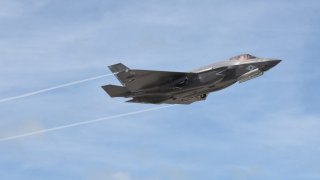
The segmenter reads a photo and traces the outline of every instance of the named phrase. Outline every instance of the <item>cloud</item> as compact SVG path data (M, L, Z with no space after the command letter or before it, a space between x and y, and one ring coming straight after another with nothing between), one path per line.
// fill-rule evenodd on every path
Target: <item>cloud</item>
M15 18L20 17L26 14L26 13L30 13L44 6L48 1L49 0L3 0L1 1L0 2L0 18Z
M111 180L131 180L132 179L130 175L128 174L130 173L121 172L117 172L111 175Z
M233 177L234 179L243 180L253 178L254 180L254 178L259 172L256 168L252 167L237 166L234 166L230 167L230 169L231 173L235 176Z
M97 173L94 175L90 175L92 176L87 179L89 180L94 180L92 179L97 180L133 180L130 174L130 173L123 171L116 171L114 172L106 172L108 173L104 172Z
M41 120L30 119L26 119L22 122L21 122L17 125L6 125L9 127L5 128L1 128L0 135L0 139L6 137L13 136L19 134L27 133L29 132L45 130L46 128L42 122ZM36 136L35 135L35 139L42 140L45 136L43 133L42 135ZM8 122L7 124L9 124Z
M307 102L302 101L303 96L314 96L310 90L317 86L316 81L319 77L317 70L318 45L317 38L319 14L317 10L319 1L298 2L284 1L243 1L239 2L227 1L143 1L138 3L129 1L80 1L76 3L72 1L6 0L0 2L0 40L1 70L0 74L1 98L75 80L109 72L105 65L122 62L133 68L172 70L182 71L192 69L243 52L248 52L262 56L273 56L284 60L280 65L262 77L242 85L237 85L211 95L207 101L189 106L179 106L166 111L109 122L48 134L44 141L32 138L23 140L22 146L17 147L14 143L1 143L0 173L7 179L13 179L11 175L15 174L16 179L42 179L51 177L53 179L81 179L85 173L106 166L108 170L99 171L88 179L130 180L147 178L162 179L186 179L229 179L216 177L231 177L263 179L264 175L271 177L275 174L281 174L282 179L289 179L288 175L303 177L317 176L319 171L317 155L319 148L319 113L310 114L305 108L306 103L317 108L320 103L312 98ZM45 126L50 127L123 112L129 112L149 105L124 104L122 99L111 99L101 89L99 85L116 82L115 77L72 88L68 88L34 97L1 105L1 136L13 135L41 129ZM310 61L315 68L313 73L308 67ZM305 69L309 69L307 75L303 75ZM175 166L181 169L171 171ZM311 38L315 43L310 44Z
M265 122L256 123L252 123L251 128L256 135L260 136L259 141L263 144L270 147L275 148L279 148L279 149L283 148L300 147L316 144L320 145L320 141L316 138L320 136L320 132L318 129L320 126L320 117L317 115L311 115L307 113L301 114L275 114L268 118L265 118Z

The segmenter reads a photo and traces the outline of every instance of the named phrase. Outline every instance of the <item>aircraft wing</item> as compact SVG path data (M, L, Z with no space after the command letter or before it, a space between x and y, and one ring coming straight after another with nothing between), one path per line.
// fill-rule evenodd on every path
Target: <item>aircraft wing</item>
M173 98L169 96L153 96L147 97L149 96L139 97L135 97L127 102L135 103L139 103L156 104L190 104L197 101L203 100L205 100L200 98L200 95L192 95L194 96L179 97Z
M108 67L112 71L122 84L124 86L132 92L133 92L154 87L159 87L166 84L175 82L177 83L181 82L186 79L190 79L196 77L197 75L196 73L186 72L180 72L164 71L142 70L129 69L129 68L120 63Z
M135 97L130 100L129 100L125 102L138 103L154 104L160 104L164 101L170 98L169 96L145 96L143 97Z

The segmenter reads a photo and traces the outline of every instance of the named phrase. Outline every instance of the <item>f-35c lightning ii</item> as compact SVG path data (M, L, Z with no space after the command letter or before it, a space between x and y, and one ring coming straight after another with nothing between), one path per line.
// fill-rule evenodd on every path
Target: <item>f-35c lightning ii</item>
M249 54L242 54L223 61L219 62L188 72L157 71L149 70L143 70L131 69L120 63L109 66L109 68L119 80L123 86L109 85L101 86L111 97L118 97L133 98L126 102L140 103L163 104L190 104L197 101L205 100L209 93L223 89L237 82L241 83L262 75L266 71L278 64L282 60L267 58L258 58Z

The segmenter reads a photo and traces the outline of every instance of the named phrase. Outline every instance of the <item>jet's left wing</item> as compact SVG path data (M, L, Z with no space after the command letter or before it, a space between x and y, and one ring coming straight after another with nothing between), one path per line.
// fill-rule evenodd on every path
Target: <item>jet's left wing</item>
M196 73L186 72L180 72L164 71L142 70L130 69L121 63L109 66L109 69L112 71L122 84L124 86L132 92L133 92L154 87L159 87L166 84L171 83L182 83L187 79L196 78L197 74Z

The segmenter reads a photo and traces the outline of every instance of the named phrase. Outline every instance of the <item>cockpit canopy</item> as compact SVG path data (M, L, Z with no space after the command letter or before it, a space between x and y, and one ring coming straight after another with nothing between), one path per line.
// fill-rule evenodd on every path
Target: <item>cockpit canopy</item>
M256 57L252 55L248 54L242 54L237 56L236 56L229 59L230 60L244 60L255 59Z

